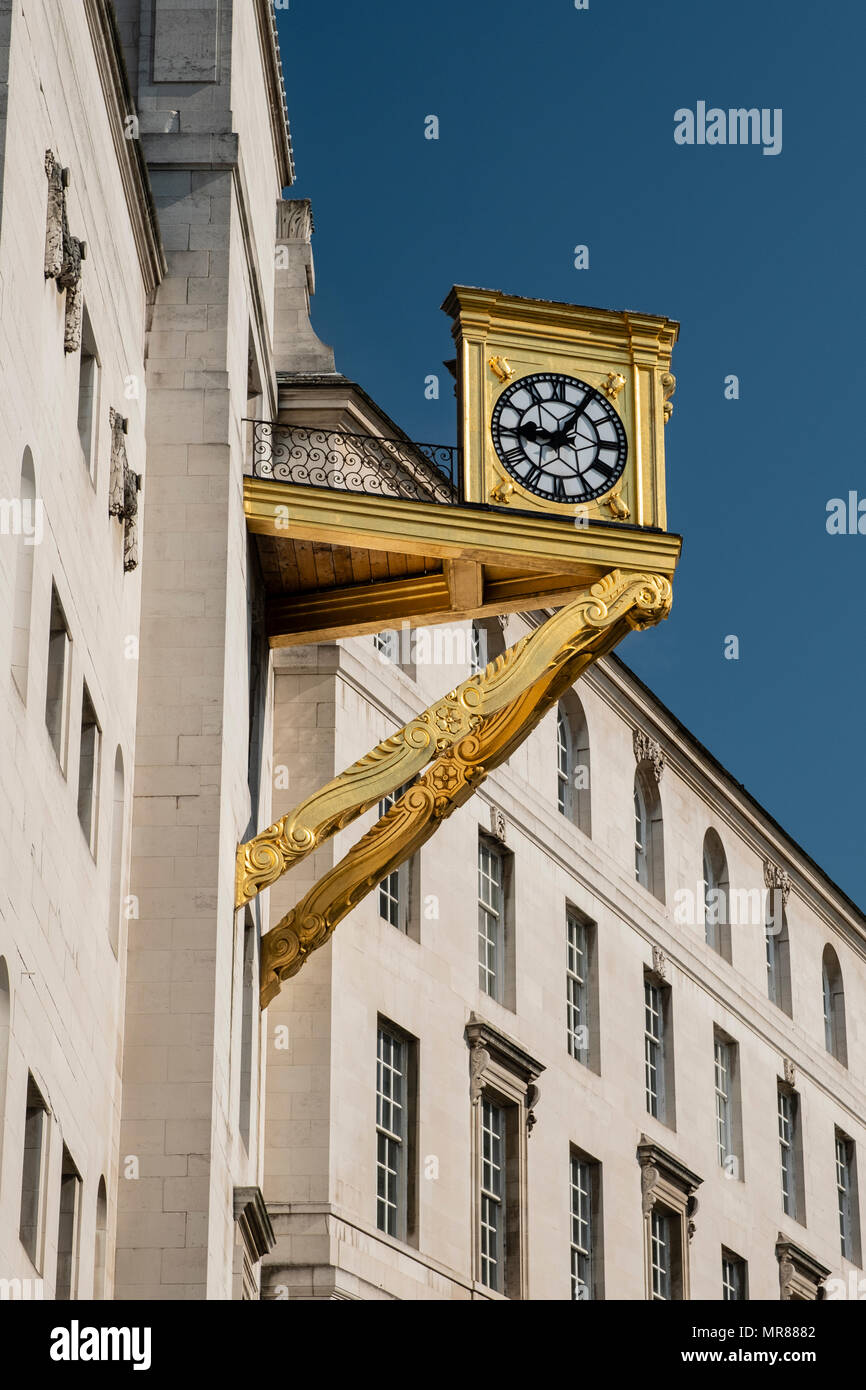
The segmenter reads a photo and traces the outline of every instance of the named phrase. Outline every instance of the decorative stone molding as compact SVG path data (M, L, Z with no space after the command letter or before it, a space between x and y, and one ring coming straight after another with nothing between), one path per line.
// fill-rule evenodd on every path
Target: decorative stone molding
M490 806L490 830L492 835L499 841L504 844L507 842L507 824L505 815L498 807Z
M277 202L277 230L276 237L278 241L299 241L310 243L314 227L311 199L285 199Z
M46 279L54 278L59 293L66 292L64 349L68 355L80 348L83 306L82 263L86 256L86 243L69 233L66 200L66 193L69 183L69 170L61 167L51 150L45 152L45 168L49 189L48 196L44 271Z
M470 1050L470 1096L474 1105L479 1100L486 1085L490 1083L520 1106L524 1112L528 1130L532 1129L536 1121L535 1110L540 1098L540 1091L535 1082L545 1067L513 1041L493 1026L472 1013L466 1026L465 1033Z
M646 1162L641 1158L641 1203L643 1216L647 1217L650 1213L654 1204L656 1186L660 1176L658 1168L647 1158Z
M823 1282L831 1272L806 1251L787 1238L780 1231L776 1246L776 1256L779 1264L780 1296L782 1301L818 1301L824 1298Z
M695 1218L698 1208L696 1192L703 1180L686 1166L643 1133L637 1149L641 1178L641 1202L644 1221L644 1239L645 1273L647 1297L651 1297L652 1285L651 1254L651 1215L657 1204L678 1219L679 1238L677 1244L677 1254L682 1280L682 1299L689 1299L689 1246L696 1228Z
M663 949L653 944L651 948L652 954L652 970L659 980L664 981L668 979L667 970L667 961Z
M117 518L124 525L124 571L128 572L136 568L138 563L138 542L137 531L138 493L141 487L141 476L132 471L127 460L125 443L128 421L111 407L110 411L111 433L111 464L109 494L109 515Z
M783 907L787 907L788 899L791 891L792 881L788 873L770 860L765 860L764 865L764 882L766 887L773 891L781 891Z
M481 1223L481 1186L484 1162L483 1107L478 1103L483 1095L504 1110L505 1141L509 1167L506 1226L504 1232L505 1282L500 1291L510 1298L528 1298L528 1143L541 1093L536 1082L544 1067L513 1040L472 1012L466 1025L465 1036L469 1046L472 1144L471 1155L472 1229L472 1266L477 1280L481 1277L480 1233Z
M527 1128L527 1134L531 1135L532 1130L536 1122L535 1110L540 1100L540 1089L537 1084L531 1083L527 1088L525 1101L527 1112L526 1120Z
M483 1090L484 1073L490 1061L490 1054L485 1048L480 1037L470 1038L470 1099L474 1105L478 1102Z
M233 1213L240 1237L242 1250L242 1268L240 1272L242 1284L242 1297L249 1299L259 1299L258 1284L255 1268L261 1260L276 1245L276 1238L261 1191L257 1186L249 1187L235 1187L233 1194Z
M793 1088L796 1086L796 1070L795 1065L791 1059L785 1057L783 1060L783 1075L785 1084Z
M638 764L649 762L656 782L660 783L664 768L665 758L664 752L658 742L652 738L641 729L635 728L633 734L633 744L635 759Z

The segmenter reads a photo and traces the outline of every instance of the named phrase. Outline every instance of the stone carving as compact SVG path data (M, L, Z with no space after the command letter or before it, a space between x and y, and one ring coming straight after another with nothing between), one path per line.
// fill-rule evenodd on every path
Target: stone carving
M526 1119L528 1137L530 1136L537 1119L535 1111L540 1099L540 1087L535 1083L530 1083L527 1087L525 1102L527 1112Z
M764 882L766 887L773 891L779 890L781 892L783 907L786 907L791 889L791 879L787 872L771 861L767 860L764 864Z
M659 947L653 944L652 949L652 967L653 971L659 978L663 980L667 979L667 962L663 950Z
M796 1085L796 1069L792 1060L787 1057L783 1059L783 1075L785 1083L793 1089Z
M783 1247L779 1255L780 1296L782 1301L790 1301L793 1297L795 1286L795 1266L788 1250Z
M650 762L653 775L657 783L661 781L665 760L665 755L658 742L653 739L641 729L635 728L633 736L633 745L635 758L637 763Z
M477 1103L482 1094L484 1073L490 1061L490 1055L479 1037L470 1042L469 1062L470 1066L470 1098L473 1104Z
M491 832L500 842L505 843L507 826L505 815L498 807L490 806L490 824Z
M626 384L626 379L622 374L610 372L607 377L601 388L611 401L615 401L618 395Z
M86 243L69 233L66 200L66 191L69 181L69 171L61 167L50 150L45 153L45 168L49 186L47 214L45 256L45 278L54 278L59 292L66 292L64 348L67 355L80 349L83 306L82 263L86 256Z
M277 241L295 240L309 243L314 229L311 201L307 199L285 199L279 201L277 205L278 220L277 233Z
M136 568L138 563L138 544L137 529L138 495L141 485L141 477L132 471L127 460L125 443L128 421L111 407L110 414L112 442L111 447L111 464L109 494L109 515L116 517L124 525L124 571L128 572Z
M687 1221L688 1239L690 1243L696 1231L696 1223L695 1218L699 1207L699 1203L696 1196L693 1194L689 1196L687 1204Z
M655 1199L655 1188L659 1178L659 1169L648 1161L641 1163L641 1203L643 1217L649 1215L652 1210Z

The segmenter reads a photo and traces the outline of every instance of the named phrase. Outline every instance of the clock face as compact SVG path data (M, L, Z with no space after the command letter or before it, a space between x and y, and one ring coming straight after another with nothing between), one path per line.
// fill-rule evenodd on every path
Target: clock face
M504 390L496 402L491 421L491 432L496 453L509 474L522 486L544 500L568 504L587 502L609 491L623 473L627 457L627 441L623 424L615 408L598 390L575 378L555 373L537 373L517 379Z

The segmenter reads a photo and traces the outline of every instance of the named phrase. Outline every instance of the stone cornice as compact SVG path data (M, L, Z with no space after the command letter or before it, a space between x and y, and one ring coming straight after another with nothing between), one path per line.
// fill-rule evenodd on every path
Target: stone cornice
M233 1195L233 1209L235 1219L238 1223L251 1262L256 1263L274 1247L276 1238L261 1191L258 1187L235 1187Z
M295 171L276 18L271 0L254 0L264 70L266 78L270 122L281 187L290 186L295 180Z
M796 872L790 886L830 930L846 932L852 945L862 954L866 945L866 917L844 893L746 790L641 683L621 661L606 656L580 678L616 713L632 726L637 721L663 738L667 767L710 806L712 810L763 863L767 861Z
M470 1045L483 1047L487 1052L522 1081L527 1084L535 1080L545 1069L544 1065L535 1059L518 1044L491 1024L480 1018L473 1011L465 1028L465 1033Z
M166 273L167 265L147 168L140 139L126 138L125 123L135 110L112 0L83 0L110 125L146 292L150 298Z

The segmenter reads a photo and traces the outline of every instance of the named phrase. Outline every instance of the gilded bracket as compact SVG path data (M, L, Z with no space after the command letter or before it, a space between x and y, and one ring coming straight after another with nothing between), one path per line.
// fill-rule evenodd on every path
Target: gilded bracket
M635 597L649 586L665 584L669 607L670 583L656 576L625 574L614 570L553 616L543 625L441 699L261 833L238 847L236 865L236 907L243 906L336 832L346 827L382 798L414 778L434 756L444 754L468 734L477 730L482 720L502 709L546 671L553 673L566 661L579 635L585 647L621 617L638 606Z
M308 891L304 898L262 939L261 1007L273 1000L283 981L297 973L308 956L326 941L340 920L372 889L432 837L441 821L466 802L493 769L505 762L589 664L614 647L630 630L648 628L667 616L671 603L671 583L660 575L612 572L475 676L469 679L260 835L238 848L237 904L242 905L333 834L434 761L354 847Z

